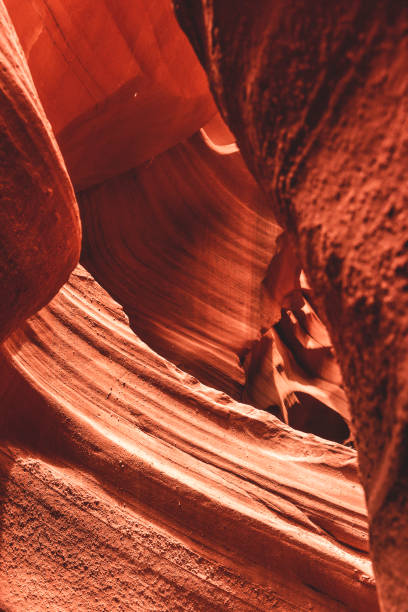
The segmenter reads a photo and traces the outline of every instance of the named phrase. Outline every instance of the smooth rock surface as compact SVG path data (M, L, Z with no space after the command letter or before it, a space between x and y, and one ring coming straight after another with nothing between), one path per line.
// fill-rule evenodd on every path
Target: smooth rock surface
M15 32L3 3L0 2L0 181L1 188L0 217L0 342L28 316L34 313L51 299L65 282L78 261L81 235L78 211L72 187L49 124L40 103Z
M341 442L348 438L348 404L342 388L342 380L326 330L303 294L295 251L277 224L263 195L246 168L234 143L222 142L222 123L220 118L190 139L145 164L81 193L79 199L84 231L84 241L81 261L100 283L124 307L134 331L155 350L203 382L260 408L272 411L294 427Z
M72 180L76 189L94 184L152 158L195 132L215 114L215 106L209 93L205 75L177 24L169 0L7 0L6 4L18 34L41 99L60 146Z
M17 37L0 0L1 122L3 134L0 275L3 302L0 355L0 608L8 611L123 610L147 611L352 610L378 610L372 555L384 611L406 609L405 465L407 201L403 183L406 149L407 17L397 2L301 3L194 0L176 3L178 15L203 62L225 124L210 95L204 72L177 23L169 0L66 0L6 0L47 115L42 109ZM83 230L81 263L67 279L78 258L81 236L75 198L51 129L55 130L77 191Z

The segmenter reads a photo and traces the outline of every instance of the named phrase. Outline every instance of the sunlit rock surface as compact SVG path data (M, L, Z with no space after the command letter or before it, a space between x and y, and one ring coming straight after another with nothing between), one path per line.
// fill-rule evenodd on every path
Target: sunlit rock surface
M341 442L348 438L348 405L341 386L342 382L327 333L302 293L294 251L287 245L264 197L246 168L234 143L217 145L204 128L199 134L134 170L81 193L79 199L84 230L83 262L105 288L121 303L130 319L130 325L150 346L207 384L222 390L237 399L245 399L256 406L276 413L286 421ZM287 272L282 282L277 270Z
M398 454L404 428L403 404L393 402L404 389L404 326L398 322L404 309L402 236L407 226L401 199L402 168L396 165L404 145L404 21L397 5L316 6L309 16L296 5L287 11L280 2L246 3L176 2L177 15L201 58L226 126L210 95L205 73L174 17L170 1L6 0L47 119L3 4L1 45L4 140L2 184L8 215L1 226L4 279L4 329L0 354L0 608L7 610L203 610L377 610L377 595L370 558L365 498L357 470L356 438L372 528L375 566L385 609L403 609L405 545L396 545L395 532L403 523L403 458ZM83 230L81 262L55 297L79 258L80 232L75 199L52 130L56 136L76 191ZM390 106L374 114L378 91ZM374 79L372 63L380 62L382 78ZM392 379L391 354L402 369ZM398 496L381 506L387 491ZM394 129L385 137L387 120ZM387 314L394 308L395 325Z

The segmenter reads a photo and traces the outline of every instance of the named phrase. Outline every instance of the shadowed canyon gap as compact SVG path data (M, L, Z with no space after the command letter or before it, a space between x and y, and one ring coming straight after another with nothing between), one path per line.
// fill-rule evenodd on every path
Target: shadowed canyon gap
M2 165L0 272L3 307L1 312L0 607L6 610L141 610L145 611L354 610L382 610L405 610L407 597L405 414L406 409L407 199L404 169L407 157L407 11L397 2L314 3L177 1L157 0L8 0L0 5Z

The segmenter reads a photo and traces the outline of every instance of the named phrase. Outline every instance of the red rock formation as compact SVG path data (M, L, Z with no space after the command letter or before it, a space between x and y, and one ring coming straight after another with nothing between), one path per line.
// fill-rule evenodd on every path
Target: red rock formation
M191 49L177 25L169 0L135 0L131 2L116 0L98 0L97 5L91 0L32 0L22 5L21 0L7 0L6 4L19 36L41 99L54 130L75 187L94 184L147 160L192 134L215 114L215 108L207 87L205 76Z
M402 237L407 225L400 189L404 109L404 23L396 3L341 5L190 1L177 3L178 14L208 72L216 100L236 138L215 111L203 71L176 22L169 1L53 0L7 1L40 96L76 186L84 233L81 264L50 303L77 261L80 233L73 192L12 27L1 4L2 117L4 150L2 172L7 214L1 227L4 324L0 354L0 608L8 610L272 610L377 610L377 596L369 554L367 513L356 465L356 450L336 442L349 442L349 409L331 340L321 317L329 323L352 402L364 484L368 496L374 554L384 609L404 609L404 545L396 546L396 529L404 523L404 459L397 453L404 426L401 399L404 387L404 295ZM381 180L387 207L372 199L374 180ZM388 119L393 121L391 133L378 145ZM351 235L350 219L360 224Z
M0 211L0 340L4 339L17 325L44 305L53 297L66 280L78 260L80 244L80 227L75 198L62 160L40 103L15 32L2 3L0 3L0 88L1 92L0 111L0 127L1 133L0 162L1 202Z
M329 326L349 392L362 477L368 501L374 563L384 610L406 610L408 587L405 569L408 563L407 486L406 436L407 426L407 335L407 252L408 211L405 175L407 155L407 118L408 12L405 4L395 1L315 3L265 1L257 4L244 1L215 3L208 0L176 1L177 13L208 73L219 108L237 138L245 160L270 197L271 203L280 221L291 232L313 290L313 297Z

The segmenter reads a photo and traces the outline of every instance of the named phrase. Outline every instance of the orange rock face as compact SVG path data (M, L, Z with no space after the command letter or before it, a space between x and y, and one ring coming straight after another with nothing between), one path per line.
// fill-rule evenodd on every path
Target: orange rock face
M154 349L203 382L224 391L231 396L272 412L301 428L341 442L348 438L348 406L327 333L302 293L294 251L283 241L282 231L271 214L264 196L251 177L234 142L220 145L222 122L219 118L186 142L178 145L150 162L80 194L79 199L84 229L83 262L101 284L123 305L134 331ZM276 277L284 258L291 273ZM303 409L306 402L311 409Z
M177 363L183 369L190 369L200 380L222 389L236 398L240 397L246 379L240 362L263 326L261 285L281 230L268 209L264 197L244 165L239 153L221 154L209 147L200 133L138 168L82 193L79 197L84 225L83 261L95 276L123 306L135 331L156 350Z
M93 0L36 0L25 3L23 10L20 0L7 0L6 4L17 30L42 102L52 125L75 187L80 188L97 183L153 157L196 131L215 114L215 106L209 93L205 75L175 20L170 0L146 1L98 0L97 9Z
M7 0L0 13L2 188L0 271L3 306L0 330L0 608L13 611L39 610L232 611L266 610L378 610L371 554L384 610L404 609L404 545L396 541L397 528L404 529L403 455L404 327L389 316L405 308L403 236L407 226L400 188L404 111L403 94L404 21L397 5L314 6L310 11L278 2L246 3L176 2L176 12L204 66L223 121L209 91L205 73L176 20L170 1ZM402 371L392 368L392 353ZM394 127L385 138L386 121Z

